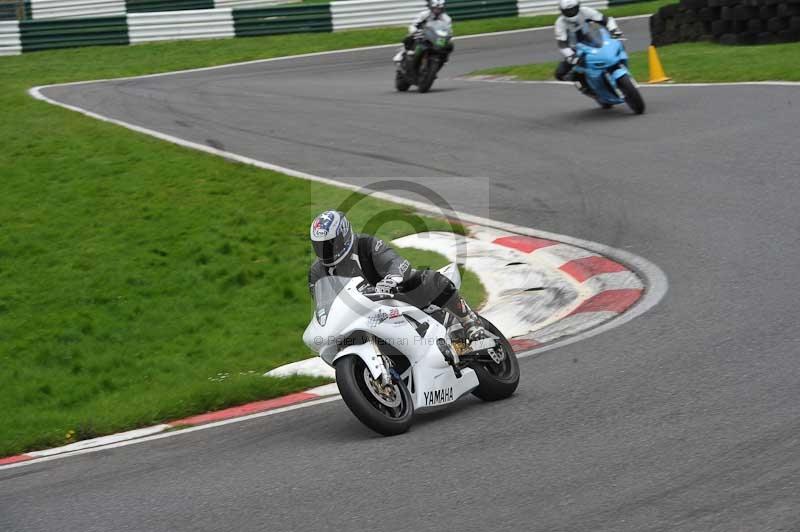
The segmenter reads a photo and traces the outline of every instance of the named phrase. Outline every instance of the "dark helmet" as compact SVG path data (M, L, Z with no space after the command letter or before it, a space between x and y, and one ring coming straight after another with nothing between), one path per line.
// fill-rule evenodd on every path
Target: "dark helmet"
M310 227L310 236L315 253L324 267L331 267L337 264L347 257L353 248L354 238L350 222L341 211L325 211L315 218Z

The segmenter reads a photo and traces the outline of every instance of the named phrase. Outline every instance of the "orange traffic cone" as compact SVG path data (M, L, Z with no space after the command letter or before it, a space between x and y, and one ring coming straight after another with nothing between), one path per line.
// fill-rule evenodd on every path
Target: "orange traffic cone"
M650 45L648 50L649 68L649 78L648 83L662 83L671 80L671 78L667 77L665 73L655 47L656 46Z

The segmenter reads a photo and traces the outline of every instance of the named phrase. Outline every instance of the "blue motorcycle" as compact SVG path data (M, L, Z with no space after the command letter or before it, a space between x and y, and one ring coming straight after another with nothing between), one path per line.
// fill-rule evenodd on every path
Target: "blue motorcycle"
M612 37L606 28L592 24L587 30L579 33L576 49L579 59L573 70L573 78L582 75L585 90L581 91L594 99L605 109L617 104L626 103L637 114L642 114L645 109L645 103L627 66L628 56L621 41Z

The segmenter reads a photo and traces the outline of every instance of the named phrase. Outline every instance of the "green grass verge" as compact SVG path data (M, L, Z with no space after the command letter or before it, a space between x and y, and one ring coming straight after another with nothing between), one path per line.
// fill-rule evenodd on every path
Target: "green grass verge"
M268 379L259 376L266 370L309 355L299 338L311 310L304 277L312 257L306 241L306 226L317 211L340 204L349 193L185 149L31 99L26 93L31 86L155 73L297 54L399 42L405 32L401 27L347 32L58 50L0 58L0 136L3 140L0 161L4 190L0 203L0 370L4 380L0 397L0 456L52 446L289 392L321 382L310 378ZM447 223L417 217L388 203L366 199L351 213L357 228L373 223L378 212L396 220L379 226L379 235L389 238L424 228L447 229ZM459 35L550 25L554 16L469 21L455 24ZM653 12L664 1L626 5L608 11L617 15ZM485 294L473 274L466 273L464 291L469 301L481 301ZM443 257L411 250L408 257L417 264L439 267Z
M701 83L759 81L800 81L800 67L794 59L800 55L800 43L779 44L759 46L725 46L713 43L686 43L662 47L657 50L664 69L674 82L693 83ZM551 80L558 62L499 67L474 72L473 75L494 75L513 76L521 80ZM636 78L643 81L648 79L648 60L646 52L630 53L630 68Z

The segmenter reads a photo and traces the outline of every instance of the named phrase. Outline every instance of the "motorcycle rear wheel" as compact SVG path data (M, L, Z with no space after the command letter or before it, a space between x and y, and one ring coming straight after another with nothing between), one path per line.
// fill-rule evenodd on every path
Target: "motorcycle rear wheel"
M624 75L617 80L617 85L625 97L626 104L628 105L635 114L643 114L645 110L645 103L638 89L629 75Z
M382 401L376 395L374 388L370 389L372 378L364 362L357 355L343 357L336 362L335 366L337 386L345 403L354 415L366 426L378 433L387 436L396 435L406 432L410 427L413 421L414 412L413 399L403 380L393 383L394 391L394 400L398 403L396 407L387 405L387 401Z
M499 329L486 319L481 317L482 322L487 331L498 337L506 358L498 365L492 361L485 362L481 361L472 362L469 366L476 372L480 385L471 393L484 401L494 401L511 397L518 386L520 375L519 364L513 349L508 341Z

